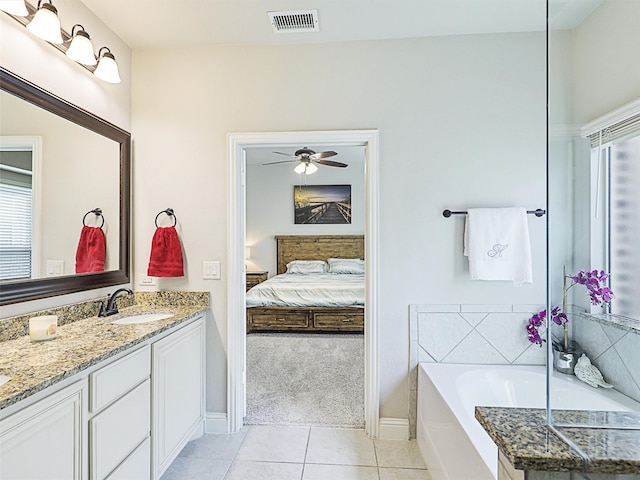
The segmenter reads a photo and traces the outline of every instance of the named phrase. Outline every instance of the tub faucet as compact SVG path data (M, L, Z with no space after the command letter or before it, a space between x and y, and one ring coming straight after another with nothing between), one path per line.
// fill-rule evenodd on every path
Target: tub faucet
M120 288L115 291L112 295L107 298L106 305L102 301L99 312L98 317L104 317L116 314L118 313L118 310L116 302L117 297L122 293L134 294L132 290L127 288Z

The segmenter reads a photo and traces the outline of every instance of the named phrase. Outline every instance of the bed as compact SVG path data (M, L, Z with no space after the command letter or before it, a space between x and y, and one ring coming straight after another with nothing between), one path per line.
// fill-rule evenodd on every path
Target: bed
M329 259L364 259L364 235L290 235L276 237L277 275L247 291L247 333L264 332L346 333L362 333L364 329L364 293L365 289L364 274L345 274L317 273L293 274L287 273L287 264L296 261L321 261L325 262Z

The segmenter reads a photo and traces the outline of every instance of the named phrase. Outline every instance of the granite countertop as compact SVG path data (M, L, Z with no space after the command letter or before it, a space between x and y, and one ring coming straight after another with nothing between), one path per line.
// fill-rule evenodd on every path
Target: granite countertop
M27 334L14 339L0 342L0 375L6 375L12 378L0 387L0 410L12 405L24 399L113 356L164 332L182 323L187 322L208 309L208 300L202 303L202 295L190 298L196 301L158 302L150 298L139 297L146 302L119 309L120 313L112 316L101 318L94 316L77 320L58 326L56 339L42 342L31 342ZM146 323L126 325L111 324L114 320L126 316L145 313L174 313L168 318Z
M593 412L554 410L554 421L559 425L554 428L584 452L586 460L551 430L546 426L546 411L542 409L491 407L476 407L475 416L501 451L518 470L551 471L598 473L640 474L640 430L630 430L611 428L583 428L558 426L571 423L593 424L587 416L598 416L607 420L606 425L640 425L640 413L632 412Z

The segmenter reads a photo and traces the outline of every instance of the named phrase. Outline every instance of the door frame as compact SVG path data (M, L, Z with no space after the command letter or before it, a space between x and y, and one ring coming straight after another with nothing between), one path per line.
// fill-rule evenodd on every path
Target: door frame
M227 135L228 159L228 181L227 262L227 413L228 431L234 433L241 429L245 412L246 364L245 248L246 220L246 147L297 147L301 145L328 146L365 146L364 170L365 200L365 304L365 431L371 438L378 438L379 420L378 289L378 189L379 133L377 129L366 130L231 133Z

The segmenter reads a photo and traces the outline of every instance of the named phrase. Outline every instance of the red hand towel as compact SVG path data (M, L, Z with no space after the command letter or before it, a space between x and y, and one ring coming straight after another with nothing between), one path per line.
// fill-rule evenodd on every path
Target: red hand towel
M100 272L104 271L104 267L106 252L106 240L103 230L99 227L91 227L86 225L82 228L76 254L76 273L81 273Z
M174 226L170 227L158 227L155 232L152 241L150 259L148 267L148 275L155 277L184 277L182 248L178 234Z

